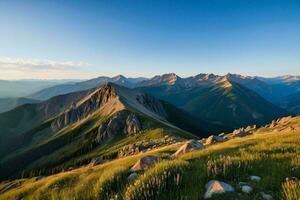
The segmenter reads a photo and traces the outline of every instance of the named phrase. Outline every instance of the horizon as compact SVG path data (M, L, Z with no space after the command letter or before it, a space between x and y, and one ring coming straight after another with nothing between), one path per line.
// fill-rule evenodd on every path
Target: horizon
M112 1L66 1L62 3L57 1L33 1L25 2L15 0L0 2L0 26L3 27L0 39L0 79L10 80L25 79L87 79L94 78L95 74L111 76L122 74L128 77L151 77L157 74L163 74L174 71L180 76L184 77L193 75L201 72L219 74L233 73L267 77L281 76L287 74L299 75L300 39L300 2L294 1L240 1L236 0L222 1L211 0L195 1L137 1L131 2L122 0Z
M126 78L143 78L150 79L155 77L156 76L161 76L169 74L174 74L179 77L182 78L187 78L195 76L201 74L212 74L218 76L225 76L229 74L242 76L246 77L257 78L268 78L272 79L273 78L292 77L300 77L300 75L294 74L286 74L271 76L264 76L256 75L254 76L245 74L241 74L231 73L229 72L225 74L208 73L204 73L202 72L191 75L186 76L182 76L177 73L173 72L169 72L169 73L158 74L151 76L127 76L122 74L118 74L110 76L106 75L101 75L85 79L84 78L80 79L81 78L75 79L41 79L35 78L37 79L32 78L24 79L0 79L0 81L61 81L65 82L72 81L85 81L102 77L113 78L115 78L119 76L123 76Z

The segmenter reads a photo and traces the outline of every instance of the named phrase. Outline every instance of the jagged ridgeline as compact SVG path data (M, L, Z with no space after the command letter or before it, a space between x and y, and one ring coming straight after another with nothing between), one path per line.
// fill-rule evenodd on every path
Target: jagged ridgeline
M181 138L194 138L198 136L206 136L217 127L204 121L196 120L184 111L172 105L147 94L135 90L109 83L91 90L58 96L37 104L27 104L0 115L0 164L1 179L12 177L29 176L41 174L50 174L88 163L96 155L108 159L115 158L124 154L124 147L143 141L143 148L151 146L147 141L155 141L157 147L162 142L166 142L165 137L172 137L171 141L175 142ZM141 151L141 148L133 151Z

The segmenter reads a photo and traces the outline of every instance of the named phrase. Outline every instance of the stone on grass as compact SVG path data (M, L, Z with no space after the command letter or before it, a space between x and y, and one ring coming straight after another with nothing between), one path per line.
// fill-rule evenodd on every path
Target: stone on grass
M206 139L206 145L217 143L225 141L225 139L224 138L219 136L212 135L210 136Z
M139 175L135 172L134 172L130 174L127 178L128 181L133 181L131 180L137 179L135 178Z
M273 197L269 194L263 193L265 192L260 192L261 195L263 200L273 200Z
M197 150L205 148L203 147L205 146L201 143L195 140L191 140L186 142L171 156L176 156L190 152L194 150Z
M206 199L210 198L215 194L220 194L229 192L233 192L235 191L233 187L231 185L224 182L219 181L215 180L212 180L208 182L205 187L206 187L206 191L204 195L205 200Z
M138 160L135 164L131 169L131 171L138 171L146 169L158 162L160 159L158 157L154 156L145 156Z
M247 185L243 185L241 188L241 190L245 193L250 194L253 190L253 188L251 186Z
M252 181L256 181L257 182L261 180L261 177L253 175L251 176L250 177L251 182Z
M102 157L96 157L98 158L93 158L90 163L90 166L94 166L104 163L104 159L103 161Z

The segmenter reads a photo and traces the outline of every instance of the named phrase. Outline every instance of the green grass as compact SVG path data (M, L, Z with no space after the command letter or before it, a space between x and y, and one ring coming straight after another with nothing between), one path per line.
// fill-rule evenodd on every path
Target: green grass
M0 199L78 199L174 199L202 199L205 192L205 184L210 180L215 179L224 181L236 188L237 192L243 193L241 199L260 199L260 191L270 194L276 199L300 199L299 182L291 183L285 183L285 177L300 177L300 131L294 131L287 133L272 132L272 129L262 129L253 135L242 138L236 138L223 143L208 146L204 149L185 154L173 160L166 158L178 149L181 145L172 145L153 150L146 153L115 160L93 167L84 167L71 171L49 176L39 181L31 179L23 179L22 187L10 190L0 195ZM138 178L131 182L127 181L127 177L130 173L129 169L140 157L147 154L156 155L164 158L161 162L143 172L139 172ZM157 129L132 138L132 140L146 139L150 140L156 137L160 137L164 134L162 130ZM237 186L240 181L247 182L254 188L254 192L249 195L241 192ZM224 199L237 198L235 194L216 196L212 199ZM262 178L260 182L249 181L249 175L256 175ZM124 138L117 139L120 147L129 142ZM119 146L107 146L108 153ZM300 119L291 122L294 126L299 125ZM97 149L92 156L105 149Z

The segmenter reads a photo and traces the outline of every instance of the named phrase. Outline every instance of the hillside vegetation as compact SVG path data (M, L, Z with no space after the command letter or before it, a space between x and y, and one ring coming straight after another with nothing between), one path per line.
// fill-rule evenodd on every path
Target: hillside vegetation
M156 148L136 155L112 160L96 166L90 165L49 176L28 178L2 182L0 186L0 199L101 199L203 199L206 190L205 185L211 180L220 180L234 186L235 192L213 195L212 199L262 199L262 194L272 196L273 199L286 199L291 200L300 198L300 182L295 178L290 182L290 177L300 177L300 117L294 117L275 121L264 127L256 129L244 137L236 137L232 134L227 135L228 140L221 143L206 145L204 149L194 151L175 157L169 157L181 146L183 142ZM160 157L160 161L145 170L139 171L134 179L127 179L132 173L130 169L144 155L152 155ZM249 194L242 192L238 186L240 182L245 182L252 187L253 191ZM252 175L258 176L262 180L249 180Z

